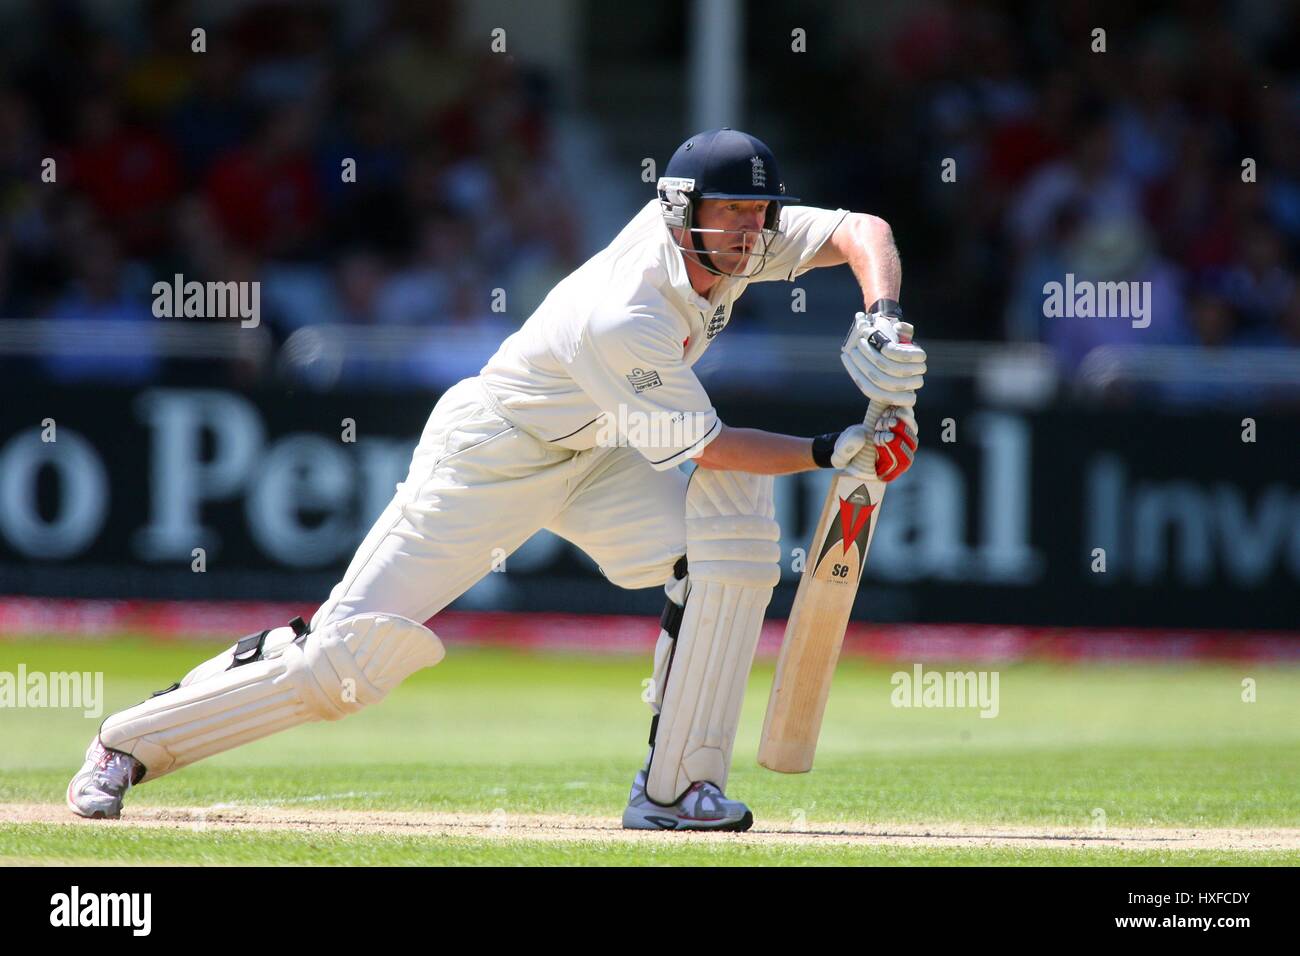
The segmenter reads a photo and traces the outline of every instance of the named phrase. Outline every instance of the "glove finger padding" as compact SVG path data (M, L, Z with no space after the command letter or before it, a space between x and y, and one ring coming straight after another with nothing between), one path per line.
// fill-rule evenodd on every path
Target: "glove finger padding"
M909 406L915 403L915 390L921 387L926 369L926 352L913 342L901 342L899 324L886 315L878 314L870 316L859 313L842 347L842 363L861 391L871 399L902 406Z
M855 345L845 351L860 354L865 362L879 369L883 375L894 378L921 377L928 370L926 352L919 346L912 343L901 343L890 340L882 344L877 338L875 346L868 337L857 341Z
M923 385L925 368L924 363L917 365L904 365L900 363L886 364L880 360L881 356L870 343L864 342L857 347L843 354L845 363L852 376L855 372L888 391L903 391L919 389Z
M874 430L874 440L877 445L888 441L891 433L900 422L905 423L914 440L919 438L919 430L913 409L909 407L890 407L885 410L877 421Z
M911 467L918 444L918 437L913 416L910 409L897 409L882 415L873 438L876 449L875 469L878 478L886 482L896 479Z
M892 380L882 379L880 385L856 363L850 353L842 353L841 360L846 370L864 396L871 400L897 406L910 407L916 403L916 395L915 390L902 389L896 390L904 380Z

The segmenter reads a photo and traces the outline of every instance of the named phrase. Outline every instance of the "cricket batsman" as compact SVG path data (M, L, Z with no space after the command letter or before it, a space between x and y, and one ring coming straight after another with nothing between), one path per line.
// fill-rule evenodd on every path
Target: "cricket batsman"
M150 699L104 720L66 794L70 809L87 818L118 818L126 790L218 753L309 721L338 719L380 701L409 674L440 662L445 648L425 623L491 570L493 557L511 553L542 528L569 540L594 559L609 582L623 588L664 587L667 598L654 660L648 757L633 782L622 825L632 829L745 830L754 822L750 808L725 793L742 701L764 614L780 574L779 529L774 519L773 476L827 467L891 481L909 468L918 442L913 407L926 370L924 350L899 338L901 266L889 225L872 215L793 205L770 148L750 134L725 128L694 134L674 153L652 198L609 244L561 282L477 374L443 393L427 421L404 481L357 550L345 574L312 618L247 636ZM793 280L810 269L848 264L861 287L865 304L842 348L841 361L866 397L888 406L872 431L856 423L811 439L724 425L691 368L729 323L736 302L751 282Z

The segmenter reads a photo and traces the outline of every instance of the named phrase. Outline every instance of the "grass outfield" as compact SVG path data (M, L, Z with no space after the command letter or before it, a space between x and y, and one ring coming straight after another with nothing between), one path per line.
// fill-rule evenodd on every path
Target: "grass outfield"
M1300 669L1249 665L1002 665L998 717L984 720L975 710L893 708L890 674L911 667L844 661L838 673L814 773L791 776L770 773L753 761L771 677L770 664L755 666L727 791L754 808L757 834L653 834L631 841L615 828L634 771L644 757L650 710L640 699L649 660L452 648L442 665L414 676L381 705L339 722L305 726L185 769L130 793L123 823L157 810L154 826L87 825L39 815L24 823L0 815L0 862L229 863L898 864L1300 864L1295 842L1251 850L1161 838L1165 827L1211 835L1221 828L1275 830L1300 826ZM218 647L118 641L0 643L0 672L103 671L105 713L120 709L167 685ZM74 710L0 708L0 804L55 808L99 721ZM322 830L319 818L265 829L217 821L193 826L163 810L225 807L433 814L452 830L351 832L336 821ZM549 815L587 820L582 840L555 833L542 840L510 821ZM485 815L503 826L469 825L457 836L454 814ZM840 842L836 832L874 827L870 842ZM963 835L949 846L921 839L927 828L942 837L946 826ZM1107 834L1141 831L1143 842L1108 844ZM1255 680L1257 701L1242 702L1244 678ZM1013 827L1016 841L981 838ZM1079 840L1046 839L1069 829Z

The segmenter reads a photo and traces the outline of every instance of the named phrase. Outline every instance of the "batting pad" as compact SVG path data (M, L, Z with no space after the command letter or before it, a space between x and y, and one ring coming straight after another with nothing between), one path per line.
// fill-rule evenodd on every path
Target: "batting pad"
M725 790L743 698L765 612L780 574L779 527L774 519L773 477L698 468L693 474L687 491L687 598L662 697L647 780L647 796L664 805L674 804L692 784L706 780Z
M438 637L423 625L397 615L361 613L297 638L287 626L268 632L256 657L239 660L239 644L196 668L176 687L104 720L99 736L104 746L133 755L147 768L141 781L157 778L196 761L307 722L339 719L381 699L413 672L438 663L446 654Z

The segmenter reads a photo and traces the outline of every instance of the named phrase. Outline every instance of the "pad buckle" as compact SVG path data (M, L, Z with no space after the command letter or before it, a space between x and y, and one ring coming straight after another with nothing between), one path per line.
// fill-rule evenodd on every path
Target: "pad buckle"
M227 670L233 669L260 660L265 639L270 630L265 630L257 634L248 635L237 642L232 656L232 662Z

